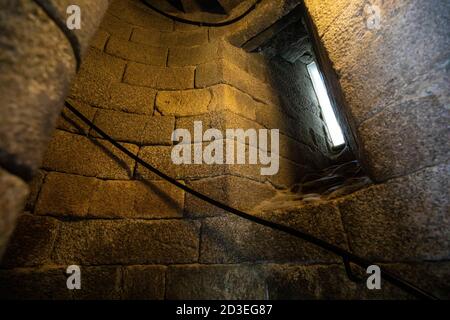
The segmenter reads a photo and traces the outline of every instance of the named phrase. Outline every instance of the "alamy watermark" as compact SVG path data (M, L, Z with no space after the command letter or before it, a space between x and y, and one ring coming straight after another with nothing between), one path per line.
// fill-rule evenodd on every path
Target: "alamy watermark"
M71 5L67 7L66 12L67 14L66 25L69 30L77 30L81 29L81 8L77 5Z
M209 128L203 134L203 123L200 121L194 121L194 139L192 139L191 132L187 129L176 129L172 134L172 141L180 142L173 147L171 154L171 158L173 163L178 165L183 164L248 164L254 165L259 164L265 166L260 168L260 175L274 175L278 173L279 169L279 129L261 129L257 130L253 129L226 129L225 135L220 130L213 128ZM204 148L202 142L210 142Z

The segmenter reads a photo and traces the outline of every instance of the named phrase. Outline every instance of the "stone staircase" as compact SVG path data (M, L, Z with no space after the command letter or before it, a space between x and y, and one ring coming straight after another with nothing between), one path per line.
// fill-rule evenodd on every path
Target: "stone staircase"
M414 253L426 259L431 252L446 254L445 249L424 238L420 249L405 241L418 231L408 223L423 206L421 202L411 203L408 208L396 205L403 194L420 184L422 189L433 188L428 177L440 177L440 172L432 168L406 178L395 179L385 184L374 185L362 174L356 162L330 167L324 143L314 143L310 133L312 128L299 125L301 117L284 109L277 92L272 85L270 64L262 56L236 48L226 40L232 29L219 31L201 27L187 27L157 15L136 0L114 0L111 4L71 89L70 100L84 115L141 158L185 184L229 205L302 230L385 265L427 288L432 282L422 280L426 276L440 279L446 275L436 264L407 262ZM339 299L406 297L387 283L381 292L374 292L347 279L341 259L306 242L228 214L205 203L160 179L121 154L68 111L64 109L47 151L41 170L33 182L26 213L21 217L0 268L0 294L1 298L76 299ZM172 131L177 128L192 128L193 122L201 120L206 126L224 130L228 128L280 128L280 172L274 176L262 177L258 166L240 165L174 165L170 159ZM80 265L82 273L82 290L67 291L65 269L72 264ZM399 224L386 226L387 217L393 214L405 215ZM430 219L419 235L439 225L440 221ZM436 281L436 292L445 292L446 284ZM238 1L220 1L224 8L231 8ZM387 195L393 202L385 202L379 194ZM396 231L386 239L385 229Z

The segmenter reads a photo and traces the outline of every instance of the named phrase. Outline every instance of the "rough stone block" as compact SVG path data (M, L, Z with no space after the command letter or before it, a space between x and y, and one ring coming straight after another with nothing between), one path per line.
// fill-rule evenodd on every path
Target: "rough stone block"
M150 88L132 86L124 83L115 83L111 84L110 91L110 100L105 107L115 110L141 114L153 114L156 91Z
M91 197L99 182L97 179L93 178L54 172L50 172L47 176L44 183L37 202L35 213L41 215L82 217L87 215Z
M99 50L94 48L90 48L87 52L82 64L77 78L83 78L85 74L92 75L94 79L99 79L116 82L120 82L122 78L125 69L126 61L122 59L109 55Z
M135 193L134 210L136 217L143 218L180 218L183 216L184 202L184 191L165 181L152 181L144 180L135 183Z
M66 131L83 134L88 134L90 127L86 123L82 121L68 109L64 108L58 120L57 124L57 128ZM97 108L92 108L89 104L71 99L67 100L81 113L85 116L88 120L93 121Z
M140 115L108 110L99 110L96 115L93 123L100 128L106 133L118 141L130 142L131 143L140 144L142 140L142 135L149 116L145 115ZM95 130L91 130L91 135L95 137L101 137Z
M125 40L129 40L132 32L133 26L133 25L123 21L120 19L108 13L106 13L100 25L100 29L101 29L107 32L115 37Z
M111 35L107 32L103 30L98 30L94 35L91 40L89 45L99 50L103 51L108 40L110 36Z
M327 28L332 24L334 20L340 16L345 8L348 7L351 1L347 0L337 2L333 0L305 0L305 4L307 8L309 14L312 19L319 34L319 36L323 36L324 32L326 32Z
M58 267L45 267L37 269L24 269L0 270L0 295L1 299L10 300L69 300L72 298L71 291L67 289L65 269Z
M100 78L86 72L84 73L79 73L72 83L69 96L75 100L87 103L93 106L102 107L108 106L110 102L111 81Z
M275 300L342 300L372 298L384 298L383 295L386 291L384 281L382 285L382 290L368 290L365 281L360 284L356 284L348 279L345 271L343 265L319 265L315 266L289 265L270 265L266 267L266 283L268 294L268 299Z
M448 186L449 165L444 165L428 168L416 173L359 191L337 202L343 218L343 222L348 233L351 246L356 254L381 261L400 261L441 260L448 259L449 255L450 239L448 235L449 215Z
M157 88L163 90L171 90L192 89L194 86L194 67L177 67L165 68L135 63L130 63L127 68L124 79L125 82L134 85Z
M59 225L56 219L45 217L40 217L28 214L24 214L19 217L16 226L2 261L1 265L8 268L16 266L19 267L41 265L49 262L51 258L51 253L57 234Z
M149 219L172 218L180 218L183 216L184 196L184 192L169 183L165 181L102 181L93 194L89 209L89 216L103 218L135 218Z
M175 128L175 118L171 116L155 116L147 119L146 125L143 132L141 141L143 145L172 145L172 133Z
M115 148L109 143L101 139L91 139L81 136L57 130L54 135L48 147L43 165L44 169L88 176L110 179L126 179L132 176L135 164L133 160L129 158ZM138 150L137 146L130 144L122 144L132 152L137 154Z
M199 223L177 220L143 221L119 220L95 220L91 221L68 222L62 225L60 231L60 240L55 245L54 258L57 263L66 264L98 265L103 264L156 264L189 263L196 262L198 258L199 232Z
M258 107L262 108L261 104L253 99L251 96L231 86L220 84L222 85L212 86L212 100L209 106L209 110L211 111L228 110L251 120L256 120L256 111Z
M81 290L73 290L73 299L78 300L117 300L121 298L122 273L120 267L114 266L106 266L92 267L80 266L81 274Z
M124 285L122 298L128 300L160 300L164 299L165 291L165 279L166 267L160 266L128 266L123 269L123 281Z
M110 38L106 47L106 53L131 61L143 63L149 65L162 66L166 66L167 54L167 49L163 48L140 44L113 37Z
M225 217L220 217L206 218L202 226L201 246L200 255L200 262L205 263L232 263L272 261L283 262L291 262L298 261L304 263L327 263L339 260L339 259L326 251L302 240L286 234L280 231L276 231L264 226L239 218L229 216Z
M205 89L198 89L194 90L174 91L159 91L156 98L156 106L159 112L160 112L164 115L188 116L206 113L211 100L211 94L209 90Z
M232 265L190 265L188 266L172 266L168 268L167 275L167 286L166 297L169 299L186 299L201 300L205 299L222 300L237 300L241 299L248 300L257 299L261 300L266 298L265 291L264 280L260 266Z
M210 43L205 45L201 45L189 47L180 47L170 48L169 51L168 66L193 66L205 63L219 58L219 47L218 42L214 43Z
M198 88L202 88L219 84L228 84L250 95L257 100L266 103L278 103L278 95L271 86L258 79L257 79L235 66L225 60L221 59L219 60L199 65L196 70L195 86Z
M248 211L253 209L262 202L275 196L275 190L272 186L254 181L244 178L232 176L217 177L190 181L187 184L193 189L207 195L213 199L221 202L233 207L244 211ZM216 216L217 215L227 214L227 212L207 203L188 193L186 195L186 206L185 210L188 215L194 217ZM242 192L242 190L248 190L248 192Z
M188 129L190 133L192 141L197 142L206 141L210 141L210 139L204 140L202 135L199 140L198 137L194 136L194 122L199 121L201 122L203 131L211 128L220 130L225 140L226 136L226 129L241 129L245 130L252 129L257 130L265 128L258 123L224 109L219 111L213 111L197 116L189 116L176 119L176 128ZM246 143L249 143L247 139Z
M29 192L29 188L24 181L17 177L0 168L0 258L2 256L7 244L9 238L14 229L17 218L24 208Z
M223 174L226 170L226 165L219 165L215 164L211 165L203 164L185 164L177 165L172 162L171 155L172 147L164 146L149 146L141 148L139 155L142 159L166 174L176 179L197 178L208 177ZM160 180L161 178L138 164L137 167L137 176L140 178L154 180ZM194 152L194 148L191 149L192 153Z
M130 40L133 42L150 45L157 46L159 45L161 36L161 33L156 30L152 30L143 28L134 28L133 31L132 35Z
M207 28L199 28L201 29L190 31L166 32L161 33L160 44L162 46L172 47L183 46L189 47L203 45L208 44L208 32Z
M135 190L134 186L135 182L131 181L122 181L108 180L99 182L95 191L93 192L89 207L89 217L110 218L134 217L134 204L135 196L134 192Z
M29 184L30 192L27 201L25 209L30 211L34 211L38 196L40 192L47 172L40 170L39 169Z
M373 179L382 181L440 163L449 158L450 142L450 112L449 105L441 105L434 96L406 102L389 107L365 122L358 128L361 147L366 159L366 163Z

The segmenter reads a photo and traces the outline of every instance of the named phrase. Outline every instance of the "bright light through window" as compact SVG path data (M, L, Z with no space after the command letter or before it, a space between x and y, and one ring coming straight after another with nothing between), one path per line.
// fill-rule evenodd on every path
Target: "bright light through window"
M345 141L342 130L337 120L336 116L332 107L331 102L322 77L315 62L313 62L308 65L307 66L309 74L311 78L313 85L315 91L323 114L324 119L328 129L333 146L339 146L345 143Z

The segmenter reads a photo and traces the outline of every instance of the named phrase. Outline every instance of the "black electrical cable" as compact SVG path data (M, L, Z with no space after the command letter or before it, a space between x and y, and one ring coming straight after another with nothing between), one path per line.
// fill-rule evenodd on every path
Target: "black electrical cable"
M194 21L192 20L182 18L175 15L172 15L156 7L145 0L142 0L143 3L150 8L160 14L168 18L181 23L199 26L208 27L222 27L230 25L237 22L241 20L254 10L258 4L262 2L262 0L256 0L254 4L248 8L245 12L238 16L232 19L226 21L213 23L211 22Z
M365 269L373 263L350 252L307 233L300 231L284 225L269 221L247 213L227 205L211 198L197 191L192 189L173 178L160 171L130 151L94 124L68 102L66 100L65 106L76 116L114 146L141 165L155 174L181 189L193 195L206 202L240 217L256 223L294 236L316 245L343 258L346 265L351 262ZM411 283L385 270L381 270L381 275L384 279L416 297L421 299L438 300L434 295L425 291Z

